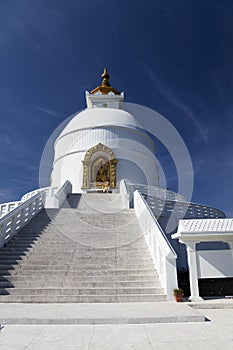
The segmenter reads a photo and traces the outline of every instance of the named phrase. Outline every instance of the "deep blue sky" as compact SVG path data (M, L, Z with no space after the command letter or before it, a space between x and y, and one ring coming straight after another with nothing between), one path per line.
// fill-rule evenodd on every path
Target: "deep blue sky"
M58 0L0 0L0 111L1 115L0 132L0 202L17 200L26 192L38 187L39 162L46 142L53 130L67 117L85 107L84 90L90 90L99 84L103 67L107 66L110 73L112 85L125 93L126 101L141 104L156 110L162 114L175 126L187 145L192 159L195 173L194 191L192 200L220 208L229 216L233 216L233 175L233 0L151 0L113 1L100 0L96 1ZM176 190L175 169L164 147L158 144L157 156L164 168L169 188Z

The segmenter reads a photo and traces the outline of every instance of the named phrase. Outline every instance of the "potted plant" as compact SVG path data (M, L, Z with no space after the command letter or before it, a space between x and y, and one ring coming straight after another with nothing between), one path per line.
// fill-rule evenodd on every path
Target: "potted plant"
M180 288L174 288L173 293L174 296L176 301L178 302L182 302L183 298L183 290Z

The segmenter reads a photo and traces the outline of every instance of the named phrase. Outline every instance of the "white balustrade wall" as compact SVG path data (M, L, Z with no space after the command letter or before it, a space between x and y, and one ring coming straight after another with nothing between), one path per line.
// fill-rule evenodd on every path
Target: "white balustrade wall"
M25 195L23 198L30 197L30 198L20 203L18 207L11 211L0 219L0 247L4 246L9 240L13 237L28 223L34 218L36 214L40 212L45 207L46 197L48 198L52 196L50 199L54 201L53 202L51 208L60 208L63 203L68 195L68 194L72 192L72 186L70 182L66 181L56 193L54 196L55 189L51 188L41 189L33 191ZM31 194L34 192L34 195Z
M139 184L131 184L126 181L126 185L131 199L134 191L138 190L142 194L146 201L149 205L152 211L156 217L162 216L165 217L170 217L171 213L174 215L175 214L178 219L187 218L225 218L225 214L221 210L211 207L195 203L187 202L183 196L172 191L154 186L150 186Z
M41 191L44 191L45 193L45 200L44 204L45 208L51 208L53 207L54 197L56 194L58 190L58 187L46 187L38 189L32 191L25 194L21 199L22 202L29 199L30 198Z
M177 278L176 259L177 257L166 236L157 221L148 205L140 193L137 190L134 194L134 208L141 227L153 259L154 265L160 279L166 295L169 301L173 299L173 289L177 287Z
M0 220L0 247L2 247L26 225L36 214L44 208L43 204L45 197L45 193L42 191L20 205L2 218Z
M54 206L54 199L56 194L58 190L58 187L44 187L46 188L42 188L31 191L22 196L21 200L19 201L9 202L0 204L0 218L2 218L3 217L16 208L24 202L31 198L42 191L45 193L45 197L44 206L46 208L53 208Z
M1 218L19 206L22 202L20 201L16 201L12 202L9 202L0 204L0 218Z
M146 195L162 199L162 200L179 201L186 201L185 197L175 192L160 187L147 185L130 183L126 181L126 185L128 189L128 191L133 193L133 192L137 190L141 193Z
M172 213L176 215L176 217L181 219L184 218L225 218L225 214L220 210L215 208L202 205L194 203L178 201L164 200L150 196L144 195L143 196L146 200L153 212L156 216L160 216L169 217Z

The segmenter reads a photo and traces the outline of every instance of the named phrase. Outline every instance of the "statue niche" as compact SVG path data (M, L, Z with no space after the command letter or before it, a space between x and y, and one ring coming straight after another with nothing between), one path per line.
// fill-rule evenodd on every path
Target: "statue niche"
M102 184L109 185L110 183L110 165L108 160L102 157L99 157L98 159L93 162L91 172L92 176L91 181L95 187L101 187L104 185Z
M99 144L89 149L86 153L83 162L82 160L83 166L83 184L82 188L85 189L96 187L101 187L105 184L111 188L116 188L116 171L117 161L114 154L110 148L100 143Z

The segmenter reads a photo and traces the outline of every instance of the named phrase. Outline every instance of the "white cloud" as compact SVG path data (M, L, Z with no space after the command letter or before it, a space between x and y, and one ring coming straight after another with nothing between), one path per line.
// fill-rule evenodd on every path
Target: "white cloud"
M35 109L43 112L48 114L52 116L55 116L56 118L57 115L58 114L50 109L42 107L37 106L36 108L35 106Z
M208 139L207 131L203 124L197 118L194 113L189 106L188 106L176 96L174 91L172 91L171 87L168 87L165 82L160 79L147 65L143 65L144 68L152 82L160 94L171 101L175 106L182 110L185 114L193 123L198 130L199 134L205 143L207 143Z

